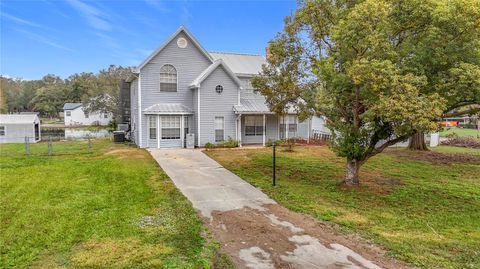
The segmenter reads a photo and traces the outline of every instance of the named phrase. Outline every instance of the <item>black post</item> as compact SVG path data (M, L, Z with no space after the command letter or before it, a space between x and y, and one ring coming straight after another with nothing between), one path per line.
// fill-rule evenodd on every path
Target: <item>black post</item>
M273 154L273 168L272 172L273 186L277 185L276 184L276 143L274 140L272 144Z

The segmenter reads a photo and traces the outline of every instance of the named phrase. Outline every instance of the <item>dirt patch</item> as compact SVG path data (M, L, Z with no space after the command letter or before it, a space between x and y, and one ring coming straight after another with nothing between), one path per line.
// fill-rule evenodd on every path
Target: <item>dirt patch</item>
M472 154L450 153L442 153L430 151L410 151L403 149L389 149L384 153L400 156L400 157L412 160L429 162L435 164L449 165L450 164L480 164L480 156L470 155Z
M145 159L149 157L146 152L144 152L141 150L134 148L123 148L121 149L114 149L109 151L104 154L107 155L113 155L118 157L121 159L126 159L124 158L133 159Z
M112 239L92 240L85 242L76 248L71 258L72 263L77 266L84 267L126 267L129 265L139 263L148 267L158 267L163 263L158 257L162 255L167 255L173 252L171 248L156 244L144 243L137 239L129 238L130 239L116 240Z
M265 205L266 212L247 208L223 212L212 212L213 219L204 219L205 224L209 226L214 235L215 239L222 243L223 250L230 255L237 268L300 268L313 265L308 262L309 258L319 259L311 256L305 249L313 247L317 247L320 251L313 253L323 254L326 268L353 268L341 262L343 252L345 261L358 265L368 263L365 259L372 261L377 265L384 268L412 268L407 265L385 256L386 251L355 236L338 235L332 226L308 216L290 211L278 205ZM292 260L296 257L306 262L302 265ZM332 255L324 255L332 251Z

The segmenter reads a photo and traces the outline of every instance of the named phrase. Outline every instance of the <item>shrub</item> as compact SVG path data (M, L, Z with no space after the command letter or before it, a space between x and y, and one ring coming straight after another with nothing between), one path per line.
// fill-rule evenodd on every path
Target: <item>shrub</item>
M227 140L222 142L221 145L223 147L228 148L232 148L239 147L239 141L237 140L235 140L230 137Z
M209 142L208 141L205 145L206 150L207 149L211 149L215 148L215 145Z

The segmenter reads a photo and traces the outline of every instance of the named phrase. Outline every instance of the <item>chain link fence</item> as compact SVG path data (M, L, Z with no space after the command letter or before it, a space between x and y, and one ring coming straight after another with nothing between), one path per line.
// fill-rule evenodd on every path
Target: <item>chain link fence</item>
M90 154L94 152L96 145L103 141L111 141L111 138L99 138L87 136L72 137L66 140L64 136L47 135L49 136L42 136L41 141L35 142L35 137L22 137L23 143L18 143L0 144L0 156L52 156L67 155ZM20 137L16 139L19 141Z

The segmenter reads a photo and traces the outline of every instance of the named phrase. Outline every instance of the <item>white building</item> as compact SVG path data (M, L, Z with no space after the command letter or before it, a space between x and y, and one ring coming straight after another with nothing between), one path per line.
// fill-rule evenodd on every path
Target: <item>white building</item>
M0 143L23 143L27 138L30 143L34 143L41 140L40 127L40 120L36 114L4 114L0 116Z
M64 112L64 119L65 125L75 126L82 125L108 125L110 121L111 121L113 117L111 113L85 113L82 103L65 103L63 108Z

